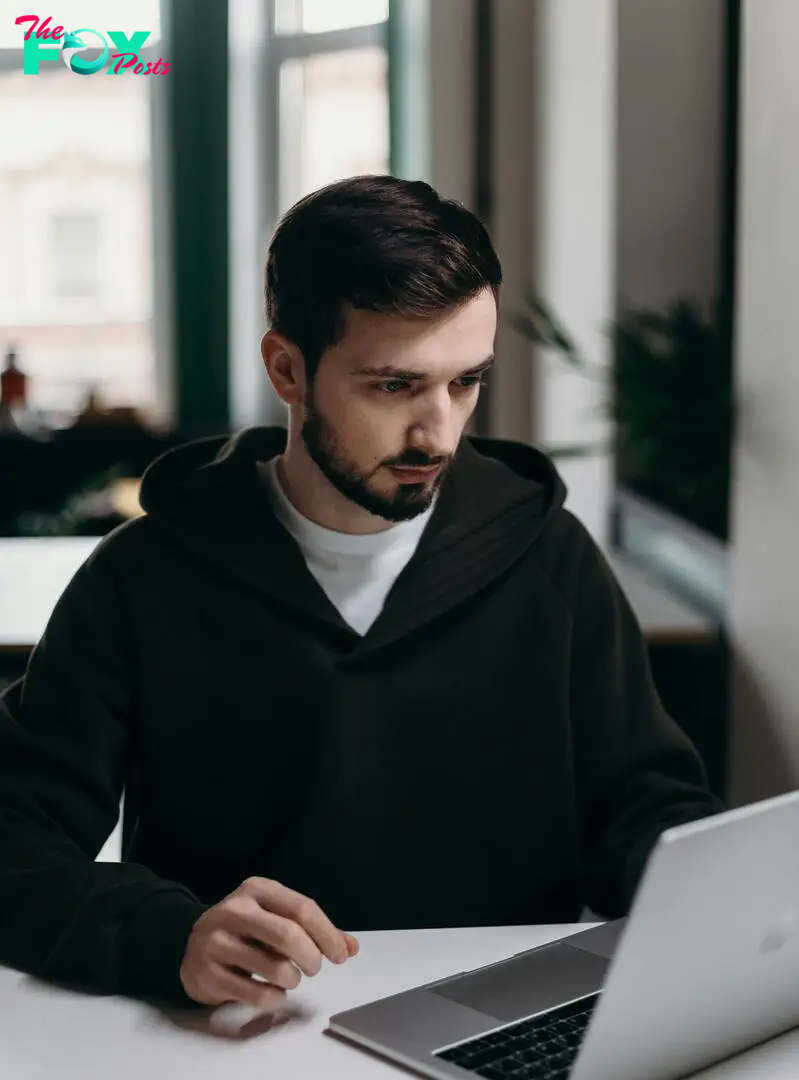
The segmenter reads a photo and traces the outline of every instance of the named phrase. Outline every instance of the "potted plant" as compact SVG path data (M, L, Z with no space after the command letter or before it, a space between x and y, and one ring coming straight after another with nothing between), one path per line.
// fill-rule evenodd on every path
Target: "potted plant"
M603 407L615 425L614 446L618 482L725 542L729 536L730 447L735 421L727 314L719 305L708 317L697 303L679 298L660 311L629 307L611 325L612 356L610 372L587 360L550 305L528 292L522 309L506 316L515 330L588 378L600 380L605 389ZM590 452L590 448L573 448L568 453Z

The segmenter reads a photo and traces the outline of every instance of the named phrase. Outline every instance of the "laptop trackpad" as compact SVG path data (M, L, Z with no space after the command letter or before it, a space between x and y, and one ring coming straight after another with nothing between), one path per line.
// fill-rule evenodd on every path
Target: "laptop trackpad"
M428 991L501 1020L516 1020L601 990L609 963L607 959L561 943L556 943L467 975L459 976Z

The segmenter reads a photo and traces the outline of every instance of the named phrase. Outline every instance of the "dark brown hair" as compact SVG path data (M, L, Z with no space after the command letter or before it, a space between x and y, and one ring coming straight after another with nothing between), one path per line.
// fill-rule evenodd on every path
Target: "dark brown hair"
M441 197L428 183L377 175L354 177L335 182L301 199L282 217L269 246L265 271L265 305L268 325L298 345L311 378L324 351L342 339L345 305L405 317L431 318L470 299L489 286L498 300L503 271L487 231L479 219L461 204Z

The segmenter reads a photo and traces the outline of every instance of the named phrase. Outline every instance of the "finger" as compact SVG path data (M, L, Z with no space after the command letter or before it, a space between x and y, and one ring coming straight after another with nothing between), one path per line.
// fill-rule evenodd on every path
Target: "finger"
M228 967L238 969L252 975L260 976L272 984L286 990L295 989L300 983L302 976L296 965L281 955L265 947L253 945L231 935L226 935L227 939L214 956L214 960Z
M344 937L348 948L349 954L352 957L358 954L360 947L358 940L352 935L344 932Z
M219 964L213 964L207 982L210 992L217 996L220 1004L230 1002L251 1005L263 1011L278 1010L286 1005L286 993L278 987L260 983L250 978L245 974L225 967Z
M349 957L349 950L343 934L330 920L312 899L277 882L266 879L256 878L247 883L247 890L258 902L266 910L298 923L315 943L323 954L331 961L341 963Z
M244 903L230 908L227 913L226 930L247 942L254 940L258 944L276 952L294 963L302 973L311 976L318 974L322 963L322 955L315 943L298 923L266 911L251 897L243 897Z

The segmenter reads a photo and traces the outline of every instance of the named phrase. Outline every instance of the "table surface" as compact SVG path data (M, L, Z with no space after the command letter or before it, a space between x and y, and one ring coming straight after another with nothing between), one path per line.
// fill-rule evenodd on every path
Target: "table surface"
M98 542L98 538L70 537L52 538L0 538L0 648L31 648L39 640L57 600L78 568L90 554Z
M255 1020L237 1039L214 1034L210 1021L215 1012L165 1014L139 1002L116 997L89 997L57 988L0 967L0 1055L3 1076L19 1080L165 1080L184 1075L196 1080L289 1080L322 1077L327 1080L387 1080L411 1075L397 1066L324 1034L329 1017L337 1012L477 966L493 962L578 929L585 925L373 932L360 934L361 954L341 967L326 964L318 976L305 980L290 996L290 1014L279 1024ZM782 1080L799 1075L799 1031L788 1034L696 1075L695 1080Z
M86 559L98 542L98 538L60 537L56 538L26 538L0 539L0 649L30 649L39 639L58 598L81 563ZM638 569L613 552L608 558L649 640L701 640L711 635L713 627L706 617L650 580Z

